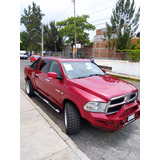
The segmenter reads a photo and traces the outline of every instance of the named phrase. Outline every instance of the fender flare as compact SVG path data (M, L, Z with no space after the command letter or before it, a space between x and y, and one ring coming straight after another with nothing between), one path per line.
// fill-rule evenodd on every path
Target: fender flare
M74 97L69 96L65 96L63 97L62 110L64 109L64 104L68 101L70 101L76 105L80 113L82 118L85 118L85 114L84 111L83 106L80 106L82 105L78 102L77 101Z

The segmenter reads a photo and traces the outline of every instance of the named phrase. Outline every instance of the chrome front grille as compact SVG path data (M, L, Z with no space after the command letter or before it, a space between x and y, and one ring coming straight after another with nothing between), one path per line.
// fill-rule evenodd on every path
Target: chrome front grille
M137 92L133 92L129 94L116 97L110 99L110 101L108 103L106 110L107 115L113 114L118 112L124 105L129 104L135 102L137 98L138 92L136 91Z

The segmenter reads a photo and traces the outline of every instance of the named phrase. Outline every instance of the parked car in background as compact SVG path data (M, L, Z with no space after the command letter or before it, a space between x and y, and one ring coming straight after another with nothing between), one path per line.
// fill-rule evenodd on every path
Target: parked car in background
M20 59L28 59L28 55L27 57L26 53L20 53Z
M33 62L37 60L40 56L38 55L33 55L30 57L30 61Z

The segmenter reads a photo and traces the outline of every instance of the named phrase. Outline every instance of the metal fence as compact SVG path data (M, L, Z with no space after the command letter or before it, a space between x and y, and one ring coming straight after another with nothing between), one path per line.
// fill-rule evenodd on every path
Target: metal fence
M92 57L99 58L110 59L121 60L125 60L127 57L128 53L118 52L116 52L116 49L112 50L109 50L105 48L91 48L87 47L89 48L79 49L77 51L77 57L80 58L88 58Z
M84 51L86 52L82 51L77 51L77 58L88 58L86 59L90 58L89 59L93 57L99 59L104 59L119 60L128 60L127 57L128 53L120 52L116 52L112 51L108 52L104 51L106 52L99 51L101 52L97 51L93 51L93 48L91 52L91 50ZM73 57L73 53L71 52L66 52L66 53L63 51L59 51L55 52L45 53L45 56L51 56L60 57L71 58Z

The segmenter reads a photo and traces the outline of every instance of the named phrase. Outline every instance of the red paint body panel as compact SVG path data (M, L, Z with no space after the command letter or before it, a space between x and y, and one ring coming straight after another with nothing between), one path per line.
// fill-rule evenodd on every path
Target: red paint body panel
M107 101L112 98L115 97L122 95L124 95L133 92L137 90L136 87L135 87L129 83L115 77L109 76L111 75L107 75L105 76L100 76L90 77L83 79L78 79L70 80L71 84L76 87L80 88L87 92L95 95L100 98L105 99L103 100Z
M69 100L76 104L79 110L82 117L86 119L94 126L101 129L106 131L113 132L122 128L131 122L126 122L129 115L135 114L135 118L133 121L140 117L140 103L139 101L128 104L123 106L116 114L112 115L108 115L105 113L95 113L84 110L84 105L89 102L108 102L112 98L120 96L129 94L138 90L138 89L129 83L120 79L108 75L102 76L94 76L85 78L77 79L68 79L65 74L62 64L62 62L90 62L90 60L80 59L66 59L50 57L44 57L40 59L46 59L56 61L59 65L63 79L56 79L46 76L48 75L39 71L39 65L40 67L41 60L40 61L36 70L31 69L29 66L26 66L24 70L25 76L25 80L30 79L35 90L39 91L43 94L49 99L55 103L63 110L64 102L65 100ZM113 120L113 124L108 123ZM115 124L117 125L115 129Z

